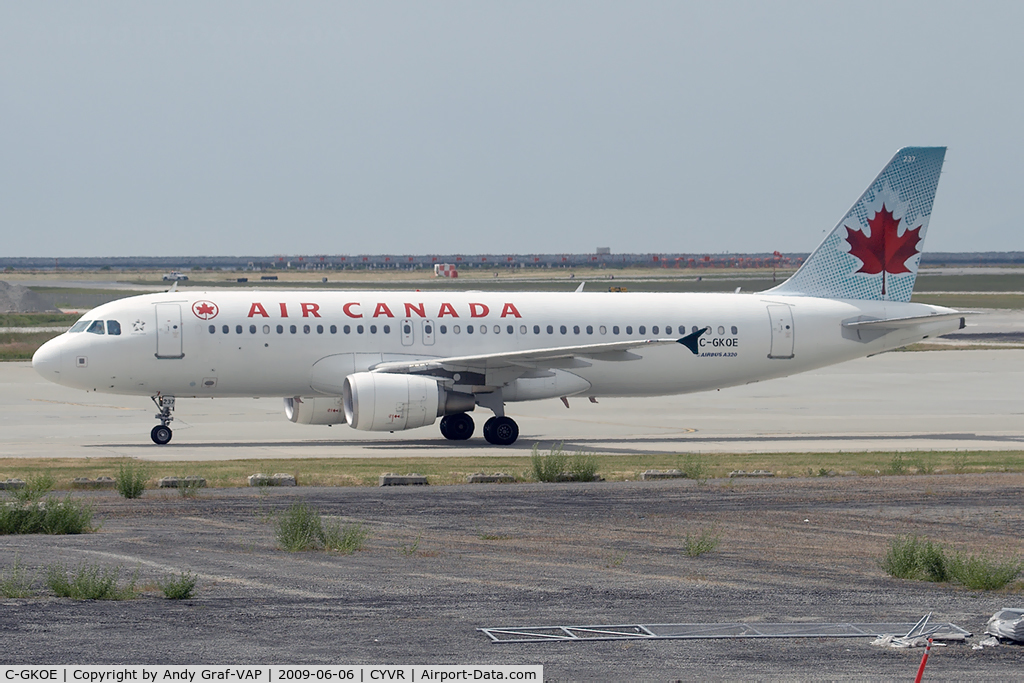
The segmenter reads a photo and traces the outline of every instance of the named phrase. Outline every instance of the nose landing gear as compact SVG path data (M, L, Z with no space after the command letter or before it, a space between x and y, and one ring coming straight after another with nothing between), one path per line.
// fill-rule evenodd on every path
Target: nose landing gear
M173 396L156 395L151 397L159 412L154 416L159 420L161 424L154 427L151 431L151 438L156 445L163 445L169 443L172 437L172 431L168 426L173 419L171 415L174 408L175 400Z

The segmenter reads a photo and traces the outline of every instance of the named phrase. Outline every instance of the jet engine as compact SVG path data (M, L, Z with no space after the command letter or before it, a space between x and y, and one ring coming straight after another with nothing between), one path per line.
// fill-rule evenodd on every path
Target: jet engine
M291 421L298 424L327 425L345 423L346 419L341 397L299 397L284 398L285 416Z
M431 425L438 416L471 411L476 406L473 395L447 391L435 379L410 375L361 372L346 376L343 387L344 418L352 428L367 431L397 431Z

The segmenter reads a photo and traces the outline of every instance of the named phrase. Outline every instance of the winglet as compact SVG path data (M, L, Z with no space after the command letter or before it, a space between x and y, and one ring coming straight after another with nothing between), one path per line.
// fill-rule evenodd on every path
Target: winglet
M584 280L583 282L581 282L579 286L576 288L575 293L579 293L583 291L586 283Z
M701 335L711 328L705 327L696 331L675 341L687 347L694 355L698 355L698 340Z

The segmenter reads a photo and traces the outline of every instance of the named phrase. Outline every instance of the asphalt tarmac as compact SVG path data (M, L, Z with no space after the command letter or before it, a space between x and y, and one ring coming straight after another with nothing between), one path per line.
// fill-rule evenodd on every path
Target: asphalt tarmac
M856 450L1015 450L1024 447L1024 408L1019 387L1024 386L1024 349L892 352L786 378L705 393L656 398L600 399L597 404L573 397L567 410L558 399L509 405L507 413L520 423L521 437L513 447L489 446L478 433L490 411L476 411L477 435L467 442L448 442L440 436L436 425L392 434L354 431L346 426L304 426L287 422L280 399L178 399L172 443L159 448L148 439L155 411L148 398L88 393L55 385L40 378L27 363L0 363L0 457L90 457L123 456L152 460L203 460L253 458L499 455L562 442L567 449L606 453L834 452Z
M99 532L75 536L0 536L0 569L6 571L15 558L37 576L35 597L0 600L0 662L26 664L544 664L546 680L911 680L922 650L893 650L871 645L872 637L756 640L630 641L493 644L478 628L688 623L768 622L819 623L914 622L928 613L976 634L967 642L932 649L926 680L1012 680L1022 678L1024 647L1008 645L974 651L989 616L1004 606L1020 606L1020 583L1011 592L980 592L960 586L889 578L877 564L894 534L915 533L975 554L1020 555L1024 523L1020 509L1024 474L1005 474L755 480L483 485L388 488L322 488L202 490L195 499L164 491L147 491L140 500L123 500L113 490L73 494L94 504ZM329 521L361 524L368 535L363 549L350 555L282 551L275 540L275 516L299 500L316 507ZM122 581L136 571L142 596L129 601L78 601L55 597L41 584L46 569L55 565L121 567ZM199 577L194 599L166 600L154 584L184 571ZM705 532L719 539L718 547L696 558L685 554L686 536Z

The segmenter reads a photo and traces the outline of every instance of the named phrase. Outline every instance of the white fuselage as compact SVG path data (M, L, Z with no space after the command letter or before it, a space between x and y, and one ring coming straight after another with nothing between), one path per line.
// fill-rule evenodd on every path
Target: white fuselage
M35 368L46 378L63 385L96 392L187 397L243 397L340 395L345 374L369 370L382 362L443 358L634 340L678 338L707 326L696 355L679 343L632 350L627 358L577 360L564 366L547 365L551 379L514 379L505 387L504 400L511 401L573 395L598 396L656 396L700 391L784 376L891 349L956 329L960 321L947 318L906 326L864 339L844 328L843 322L947 314L952 310L921 304L755 294L599 293L215 290L170 292L133 297L99 306L81 320L104 321L102 334L85 330L66 333L44 344L34 359ZM114 321L121 334L108 334ZM497 374L488 383L501 382Z

